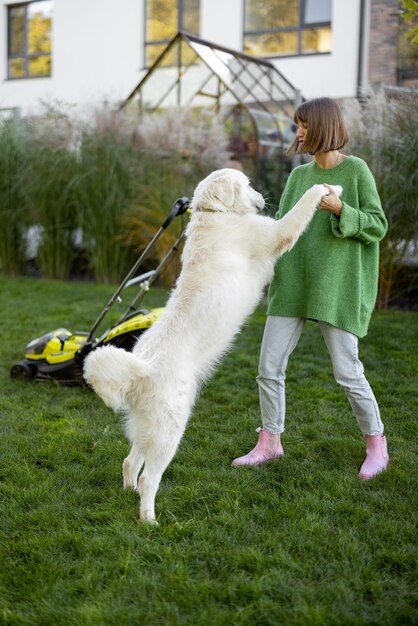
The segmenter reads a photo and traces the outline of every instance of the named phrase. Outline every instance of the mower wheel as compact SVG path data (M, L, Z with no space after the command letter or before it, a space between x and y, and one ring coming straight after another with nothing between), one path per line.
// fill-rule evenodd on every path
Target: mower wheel
M13 379L18 379L27 381L33 379L35 374L34 369L30 365L23 361L14 364L11 369L10 374Z

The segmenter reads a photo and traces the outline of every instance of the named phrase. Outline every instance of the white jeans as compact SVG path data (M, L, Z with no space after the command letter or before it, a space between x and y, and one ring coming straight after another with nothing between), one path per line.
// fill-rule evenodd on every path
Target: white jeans
M257 380L259 387L260 404L263 428L274 434L283 432L285 419L285 382L288 360L299 340L306 320L302 318L268 316L265 327L260 356L259 373ZM372 435L383 434L384 427L380 417L379 408L372 390L364 375L364 368L358 357L358 338L349 332L339 329L325 322L320 321L319 326L331 358L335 380L343 389L349 401L363 435Z

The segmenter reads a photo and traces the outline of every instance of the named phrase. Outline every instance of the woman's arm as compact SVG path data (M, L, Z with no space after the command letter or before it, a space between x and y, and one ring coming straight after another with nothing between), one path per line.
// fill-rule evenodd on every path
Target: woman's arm
M381 241L387 232L388 224L381 205L374 178L367 166L365 166L359 171L357 179L358 189L359 208L353 207L343 199L340 215L331 214L331 228L334 235L339 238L345 238L349 237L357 239L366 244Z

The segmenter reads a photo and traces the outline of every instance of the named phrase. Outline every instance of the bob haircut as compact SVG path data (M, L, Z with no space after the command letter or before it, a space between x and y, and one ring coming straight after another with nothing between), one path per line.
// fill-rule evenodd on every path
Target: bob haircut
M341 149L348 143L349 137L339 105L334 100L327 98L317 98L303 103L298 107L294 114L294 119L295 123L307 124L307 130L306 139L301 147L296 136L288 151L289 155L308 153L314 155L318 153Z

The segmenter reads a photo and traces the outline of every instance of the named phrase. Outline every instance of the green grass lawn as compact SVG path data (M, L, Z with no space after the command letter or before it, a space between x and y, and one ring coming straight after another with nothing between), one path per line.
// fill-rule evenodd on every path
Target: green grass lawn
M255 468L231 469L231 460L254 446L259 418L255 377L264 322L263 306L253 315L208 386L202 392L178 453L163 477L157 499L158 528L138 521L138 495L121 489L121 464L129 448L118 419L93 393L83 389L10 380L9 367L22 357L27 341L61 325L73 330L87 330L111 294L113 288L89 284L0 278L0 424L0 477L1 499L0 536L0 624L52 626L89 625L174 625L207 626L236 625L335 626L373 624L381 626L417 624L416 513L417 509L416 450L417 427L418 314L386 311L374 315L368 337L360 343L362 358L385 422L391 460L390 469L369 483L357 480L357 471L364 457L364 443L345 397L334 382L328 356L316 324L308 323L288 370L287 430L284 436L285 458L277 463ZM143 305L163 304L167 292L154 288Z

